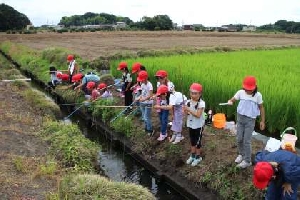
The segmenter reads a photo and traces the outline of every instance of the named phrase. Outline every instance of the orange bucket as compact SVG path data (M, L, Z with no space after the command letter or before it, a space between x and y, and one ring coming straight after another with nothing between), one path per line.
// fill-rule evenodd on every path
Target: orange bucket
M226 118L225 114L221 113L216 113L218 114L213 115L213 126L216 128L223 129L225 127L226 123Z

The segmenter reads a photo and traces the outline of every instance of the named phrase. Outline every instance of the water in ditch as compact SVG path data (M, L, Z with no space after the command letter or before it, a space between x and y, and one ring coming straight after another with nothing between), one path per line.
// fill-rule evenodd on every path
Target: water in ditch
M151 172L145 169L138 163L121 149L113 146L112 142L104 135L99 134L99 132L87 127L85 121L81 120L79 117L72 115L69 122L77 123L85 136L91 140L96 142L101 145L101 149L98 155L98 163L106 176L115 181L122 181L139 184L149 189L152 194L158 199L165 200L181 200L186 198L182 196L165 183L161 182L158 182ZM69 114L63 109L65 116Z

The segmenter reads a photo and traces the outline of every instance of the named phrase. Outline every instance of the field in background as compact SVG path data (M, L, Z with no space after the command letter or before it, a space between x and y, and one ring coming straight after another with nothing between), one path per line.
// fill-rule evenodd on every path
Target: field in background
M228 47L233 49L259 47L265 46L270 47L279 46L300 45L300 35L282 34L268 34L246 33L201 32L185 31L165 31L151 32L147 31L133 32L128 31L124 32L106 32L62 33L64 34L55 33L21 34L0 34L0 42L7 40L28 46L34 49L44 49L48 47L61 47L66 48L81 56L83 59L92 59L97 58L100 56L107 56L122 52L133 53L140 51L151 50L180 49L199 48L203 49L219 47Z

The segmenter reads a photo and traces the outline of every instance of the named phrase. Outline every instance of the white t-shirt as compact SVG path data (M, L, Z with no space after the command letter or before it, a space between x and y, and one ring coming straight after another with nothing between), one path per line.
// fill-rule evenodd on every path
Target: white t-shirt
M125 72L121 75L123 75L123 78L124 82L132 82L132 78L130 73L125 74L127 73Z
M144 83L142 83L141 87L142 91L141 92L141 96L142 98L146 98L150 96L150 91L153 91L153 87L151 82L149 81L148 80L146 84ZM147 100L140 103L144 104L152 104L153 102L153 100Z
M260 92L257 92L254 96L250 95L247 94L245 90L239 90L234 96L235 99L240 101L237 108L237 113L251 118L255 118L260 115L259 105L263 103L262 96Z
M74 60L70 62L69 66L68 70L69 69L71 75L72 75L75 69L75 67L76 61Z
M174 87L175 87L173 83L170 81L167 82L168 90L169 92L173 92L174 91ZM157 88L162 84L159 82L157 82Z
M205 124L205 114L204 116L205 103L201 98L199 102L196 102L189 100L187 101L186 105L190 104L189 109L193 111L199 110L198 109L203 108L203 111L201 116L200 117L200 118L195 117L194 115L188 114L187 119L187 127L194 129L197 129L203 127ZM198 103L197 109L194 107L197 105L197 104Z
M169 101L169 105L173 105L172 106L183 104L182 103L187 100L185 96L180 92L175 92L171 94L170 97Z

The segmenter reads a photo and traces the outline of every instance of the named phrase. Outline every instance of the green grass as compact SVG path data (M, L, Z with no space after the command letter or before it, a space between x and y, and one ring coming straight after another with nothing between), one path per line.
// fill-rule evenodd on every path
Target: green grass
M224 112L232 118L236 111L236 105L232 107L224 107L218 106L218 103L225 102L235 94L242 86L242 80L247 75L254 75L257 79L259 91L262 93L266 112L267 129L271 132L282 130L288 126L300 127L300 108L298 105L298 96L300 93L299 74L300 76L299 48L287 48L289 49L271 50L266 50L208 53L189 55L181 55L162 57L147 57L137 59L146 66L151 82L155 83L154 75L157 70L162 69L168 71L170 80L174 82L177 91L182 91L187 95L190 84L194 82L200 82L203 86L203 97L206 103L206 108L211 108L217 112ZM117 77L121 76L120 72L116 70L118 64L120 60L112 62L111 67L113 75ZM130 66L137 61L135 58L126 60Z
M43 125L43 129L40 133L44 136L45 140L50 142L50 150L54 156L55 155L57 159L61 161L64 167L73 169L74 171L93 172L94 170L94 166L99 148L97 144L85 138L78 127L78 126L71 124L65 124L61 122L46 121Z

